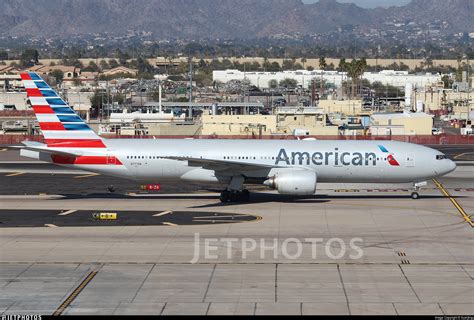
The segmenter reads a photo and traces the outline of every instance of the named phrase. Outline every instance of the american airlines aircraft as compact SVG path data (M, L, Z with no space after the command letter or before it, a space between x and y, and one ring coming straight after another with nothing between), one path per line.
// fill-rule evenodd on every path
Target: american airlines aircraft
M326 141L303 140L295 141L269 140L226 140L110 139L101 138L56 94L38 74L32 72L20 74L45 139L45 144L28 141L23 142L21 155L63 166L101 174L130 179L144 183L161 183L169 181L219 183L228 185L219 197L222 202L248 201L250 195L243 185L259 183L276 190L281 194L296 195L312 195L316 192L317 182L364 183L413 183L412 198L416 199L420 196L416 191L430 179L439 177L455 170L456 164L438 151L424 146L394 141Z

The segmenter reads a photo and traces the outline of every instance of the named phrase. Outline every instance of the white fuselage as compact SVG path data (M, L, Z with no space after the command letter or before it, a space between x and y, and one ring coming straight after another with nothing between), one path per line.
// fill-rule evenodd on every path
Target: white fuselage
M79 167L84 170L131 179L142 182L186 181L227 183L234 174L240 174L248 181L263 179L284 168L302 168L315 171L319 182L392 183L418 182L444 175L454 170L456 166L452 161L443 157L439 151L419 145L393 141L319 141L257 140L202 140L186 139L182 140L122 139L106 139L107 150L91 150L87 152L118 158L122 165L65 165L69 167ZM202 166L191 165L184 159L172 160L167 157L217 160L225 162L261 165L261 168L248 170L243 167L242 171L237 173L226 170L212 170Z

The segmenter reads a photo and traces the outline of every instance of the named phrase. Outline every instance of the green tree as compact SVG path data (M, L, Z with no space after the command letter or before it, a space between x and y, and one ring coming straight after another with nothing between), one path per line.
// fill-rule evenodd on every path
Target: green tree
M279 63L277 62L272 62L267 70L267 71L272 72L277 72L282 70L282 69Z
M88 66L86 68L82 69L83 71L94 72L99 72L100 70L96 63L94 61L90 61Z
M268 84L269 88L274 89L276 89L278 86L278 81L275 79L271 79Z
M451 88L453 83L453 81L448 75L444 75L441 79L442 80L444 84L444 88L447 89Z
M111 59L109 62L109 66L111 69L119 67L120 65L116 59Z
M339 72L345 72L347 67L347 64L345 58L341 58L339 62L338 69Z
M102 90L96 90L92 96L91 95L90 101L92 106L101 109L107 102L108 101L112 101L112 97L111 95L107 95L107 93Z
M99 63L100 67L102 71L110 69L108 62L105 60L101 60Z
M354 59L349 63L345 64L348 75L351 79L351 97L355 96L356 90L356 85L359 79L363 74L367 68L367 64L365 58L359 59L361 60Z
M50 76L54 78L55 79L57 84L59 84L63 81L64 77L64 72L60 70L56 69L50 73Z
M39 63L39 52L35 49L27 49L21 54L20 59L20 66L25 67L23 68L31 67Z
M319 58L319 67L321 70L325 70L327 66L326 60L324 56L323 56Z
M279 86L283 88L296 88L298 84L297 80L288 78L284 78L286 79L280 81Z
M0 50L0 60L8 60L9 57L7 52L2 50L1 52Z
M306 57L303 57L301 60L301 62L304 70L305 66L305 65L307 61Z
M203 87L212 86L212 74L208 74L203 72L198 72L193 78L194 81L195 79L197 87Z
M294 64L293 60L290 60L286 59L284 60L283 61L282 66L283 70L293 70L294 66Z

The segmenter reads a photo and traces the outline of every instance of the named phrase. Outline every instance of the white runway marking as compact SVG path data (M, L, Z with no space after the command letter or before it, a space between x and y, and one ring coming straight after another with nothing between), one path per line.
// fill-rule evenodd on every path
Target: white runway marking
M68 210L68 211L60 213L59 215L62 216L68 215L72 213L79 211L77 210Z
M178 226L178 225L173 223L167 222L163 222L164 225L173 226Z
M166 211L153 215L154 217L158 217L173 213L173 211Z
M45 227L54 228L56 228L59 227L53 224L45 224Z

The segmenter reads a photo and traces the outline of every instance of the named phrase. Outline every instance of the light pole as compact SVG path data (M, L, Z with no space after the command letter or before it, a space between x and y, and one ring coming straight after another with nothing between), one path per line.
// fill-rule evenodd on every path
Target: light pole
M467 66L467 84L468 88L467 93L467 104L468 108L467 113L467 120L470 120L470 111L471 107L470 94L471 89L470 80L470 63L469 58L466 54Z

